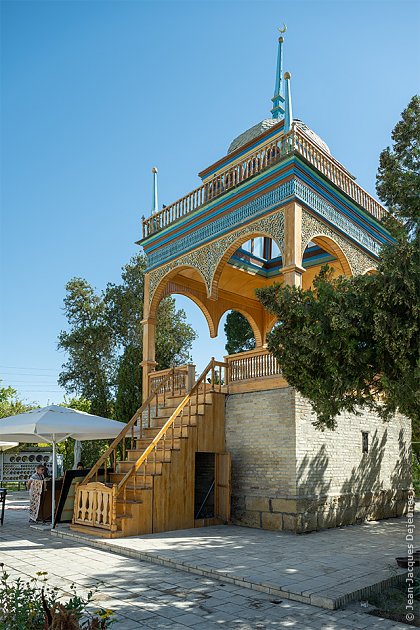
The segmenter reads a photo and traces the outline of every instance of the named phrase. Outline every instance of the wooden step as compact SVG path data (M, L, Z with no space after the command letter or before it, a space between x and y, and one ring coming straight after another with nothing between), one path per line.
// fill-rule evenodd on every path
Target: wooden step
M136 475L136 484L132 481L127 481L126 489L139 491L144 490L148 490L152 489L153 483L153 479L152 475L146 475L146 479L144 476L143 470L142 473ZM126 473L117 473L119 472L110 474L111 482L115 483L119 483L124 477Z
M160 461L159 462L156 456L156 464L152 455L147 463L142 465L138 472L137 471L137 476L141 476L144 475L144 465L146 470L146 475L162 475L162 466L164 462ZM132 468L133 462L129 461L122 461L117 464L118 473L126 473Z
M149 443L157 436L161 429L162 428L156 427L153 427L144 429L144 434L141 439L149 439ZM182 434L181 431L181 427L174 427L174 439L181 438L183 439L188 438L188 429L189 427L185 424L183 424L182 429ZM172 439L172 431L170 431L167 439Z
M166 439L166 446L163 450L163 446L154 450L156 450L156 460L160 462L164 461L169 463L171 460L171 450L180 450L178 449L171 449L171 441ZM130 450L127 454L127 458L126 462L134 463L141 457L145 449L141 450ZM148 457L150 462L150 457L154 459L154 455Z
M86 526L79 524L70 524L70 530L76 532L89 535L93 535L104 538L115 538L122 537L123 533L121 529L117 529L117 531L111 532L110 530L104 529L97 527Z
M182 423L180 417L176 418L173 423L173 426L176 428L181 426L197 426L198 418L200 417L204 417L204 414L194 414L189 417L185 415L182 419ZM151 419L151 428L161 428L165 425L168 420L170 416L166 417L162 416L156 416ZM171 428L167 429L170 433Z
M146 439L136 440L136 449L126 449L127 459L131 461L136 461L143 453L150 444L151 440ZM174 438L174 442L172 446L171 439L165 441L170 443L171 450L179 450L181 446L181 442L180 438ZM160 440L157 444L156 448L159 452L159 450L163 450L164 446L163 440ZM168 449L169 444L167 442L165 448Z
M167 400L164 406L159 406L159 412L166 410L172 414L183 400L183 398L178 399L172 398ZM209 407L212 403L210 399L210 394L206 398L206 402L203 401L203 397L199 397L198 404L198 413L204 413L204 407ZM196 411L196 398L194 397L191 401L191 411ZM184 415L188 413L188 403L184 408ZM154 407L152 407L150 412L155 413L156 409Z

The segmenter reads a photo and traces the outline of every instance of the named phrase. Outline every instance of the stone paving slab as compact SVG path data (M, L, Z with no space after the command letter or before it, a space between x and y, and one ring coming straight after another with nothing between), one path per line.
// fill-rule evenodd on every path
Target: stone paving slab
M109 608L116 612L116 621L111 630L124 630L166 628L173 630L215 630L222 627L243 630L294 628L292 630L409 630L410 626L366 614L366 609L355 603L342 610L328 611L303 603L273 596L199 575L125 557L121 554L94 548L90 543L51 536L50 531L28 527L27 493L14 493L7 498L5 524L0 529L0 558L12 578L34 576L37 571L48 571L50 584L57 586L64 595L75 582L79 594L86 593L94 584L101 584L93 606Z
M407 554L406 540L406 519L402 517L298 535L234 526L217 526L110 540L73 532L66 526L61 526L54 532L56 536L81 542L128 557L147 561L247 588L279 597L334 610L351 601L366 598L371 592L383 590L397 580L403 580L406 571L397 568L395 557ZM420 526L418 514L416 514L417 532Z

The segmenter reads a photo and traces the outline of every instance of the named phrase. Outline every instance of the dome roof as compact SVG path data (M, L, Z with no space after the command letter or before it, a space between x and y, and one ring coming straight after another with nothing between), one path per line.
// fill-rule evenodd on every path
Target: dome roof
M304 132L309 138L313 142L326 152L331 155L331 152L328 146L323 139L318 136L315 132L302 121L298 119L294 119L293 121L298 129Z
M257 138L273 126L279 124L279 119L266 119L255 125L235 138L230 145L227 152L229 154L245 145L249 142ZM298 119L294 119L293 122L299 130L305 133L309 138L313 142L326 152L331 155L331 152L327 144L309 127L305 123Z
M274 119L266 119L255 125L235 138L231 143L228 149L227 153L229 154L256 138L272 127L280 122L278 119Z

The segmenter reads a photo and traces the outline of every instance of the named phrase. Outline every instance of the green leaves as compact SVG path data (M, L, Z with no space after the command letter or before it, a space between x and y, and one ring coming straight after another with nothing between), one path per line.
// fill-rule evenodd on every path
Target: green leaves
M10 416L26 412L36 407L35 403L30 404L24 402L19 398L17 390L9 386L7 387L0 387L0 418L4 418Z
M227 354L234 354L255 348L255 337L251 326L245 316L243 316L239 311L230 311L227 316L224 328L224 330L227 340L226 346L225 346Z
M420 98L416 95L411 100L408 106L402 114L402 119L395 127L392 133L393 147L384 149L380 156L380 163L377 175L377 192L380 198L397 219L405 224L409 233L417 232L420 215L420 180L419 176L420 164Z
M67 283L64 309L70 329L59 334L58 347L67 353L68 358L59 377L59 384L69 392L89 401L91 413L127 421L140 406L142 397L142 376L140 364L142 360L142 329L145 258L139 253L122 269L122 280L120 284L108 284L105 290L98 294L85 279L75 278ZM189 351L196 334L185 322L185 312L176 310L173 298L166 298L159 306L157 320L156 358L160 370L189 360Z
M393 132L394 148L382 151L377 180L378 193L398 220L392 226L396 244L384 248L377 274L332 280L326 267L314 281L314 288L306 291L293 287L280 288L279 284L256 292L265 307L277 316L279 323L268 336L268 348L278 360L289 383L310 400L317 415L316 427L335 429L337 415L344 410L357 413L362 406L375 411L387 421L398 410L413 420L417 432L420 420L420 342L419 333L420 311L420 239L418 230L420 189L419 158L420 120L419 97L414 97Z

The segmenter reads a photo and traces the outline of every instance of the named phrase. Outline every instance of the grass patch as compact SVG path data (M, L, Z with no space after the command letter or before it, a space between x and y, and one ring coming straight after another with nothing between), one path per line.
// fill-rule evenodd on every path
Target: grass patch
M416 627L420 627L420 577L416 577L413 585L405 583L391 587L381 593L373 594L369 597L369 603L376 606L377 610L371 611L369 614L380 617L411 625ZM407 607L408 603L412 604L413 609ZM414 591L409 592L410 585Z

